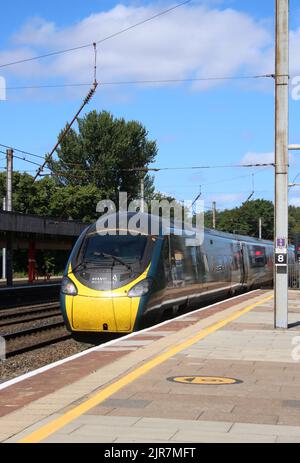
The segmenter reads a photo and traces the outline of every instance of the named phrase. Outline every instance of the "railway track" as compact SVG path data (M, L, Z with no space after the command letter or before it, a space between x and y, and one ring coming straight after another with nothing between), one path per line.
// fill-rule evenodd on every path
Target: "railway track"
M10 309L4 309L0 310L0 329L4 327L15 325L22 323L43 320L48 318L60 316L61 314L58 301L52 303L44 304L40 304L32 306L19 307Z
M6 341L6 357L10 357L46 346L72 337L66 330L58 302L51 302L28 306L0 309L0 336Z
M46 325L17 330L9 333L4 333L0 335L5 339L6 345L6 356L10 357L55 343L71 338L71 334L67 332L63 321L57 321L55 322L51 322Z

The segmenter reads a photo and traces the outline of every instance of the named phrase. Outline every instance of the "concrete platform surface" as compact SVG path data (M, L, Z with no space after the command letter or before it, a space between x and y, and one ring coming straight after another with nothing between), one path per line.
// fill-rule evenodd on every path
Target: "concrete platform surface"
M142 442L146 443L253 442L300 442L300 291L290 291L290 330L273 330L273 300L271 291L255 291L248 294L216 304L152 328L92 349L20 380L0 385L0 441L5 442L94 443L129 443ZM220 385L215 379L220 378Z

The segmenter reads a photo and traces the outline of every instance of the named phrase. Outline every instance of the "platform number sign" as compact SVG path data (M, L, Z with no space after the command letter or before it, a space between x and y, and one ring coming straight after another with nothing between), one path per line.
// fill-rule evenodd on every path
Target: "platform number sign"
M275 265L287 265L287 253L285 252L276 252L275 255Z

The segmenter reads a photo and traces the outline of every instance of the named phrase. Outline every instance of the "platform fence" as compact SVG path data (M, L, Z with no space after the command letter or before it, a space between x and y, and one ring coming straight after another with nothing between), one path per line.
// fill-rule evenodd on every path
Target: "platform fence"
M295 263L297 264L293 264L289 265L289 271L288 276L289 284L289 288L292 289L300 290L300 263Z

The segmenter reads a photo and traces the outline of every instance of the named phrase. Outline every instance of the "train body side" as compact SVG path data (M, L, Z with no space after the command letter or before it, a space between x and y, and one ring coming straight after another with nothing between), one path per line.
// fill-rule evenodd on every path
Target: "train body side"
M200 246L187 246L186 237L172 233L168 236L147 237L146 250L140 260L131 270L124 267L124 262L106 263L92 270L88 268L83 271L78 270L80 251L86 239L86 231L80 238L75 246L66 270L65 277L77 290L76 294L61 294L61 305L66 325L71 332L112 332L127 333L140 329L147 318L157 319L165 312L175 312L181 308L192 308L202 303L212 301L225 296L271 284L273 280L273 243L209 230L205 230L204 241ZM144 285L146 291L134 292L136 288L143 288ZM91 284L89 279L99 280L99 282Z
M206 230L203 245L196 247L186 245L185 237L171 235L164 238L159 262L153 276L154 280L153 291L147 302L146 312L170 310L181 307L191 307L203 302L214 300L218 297L222 297L265 285L272 284L273 278L273 245L269 243L262 243L258 240L248 241L228 238Z

